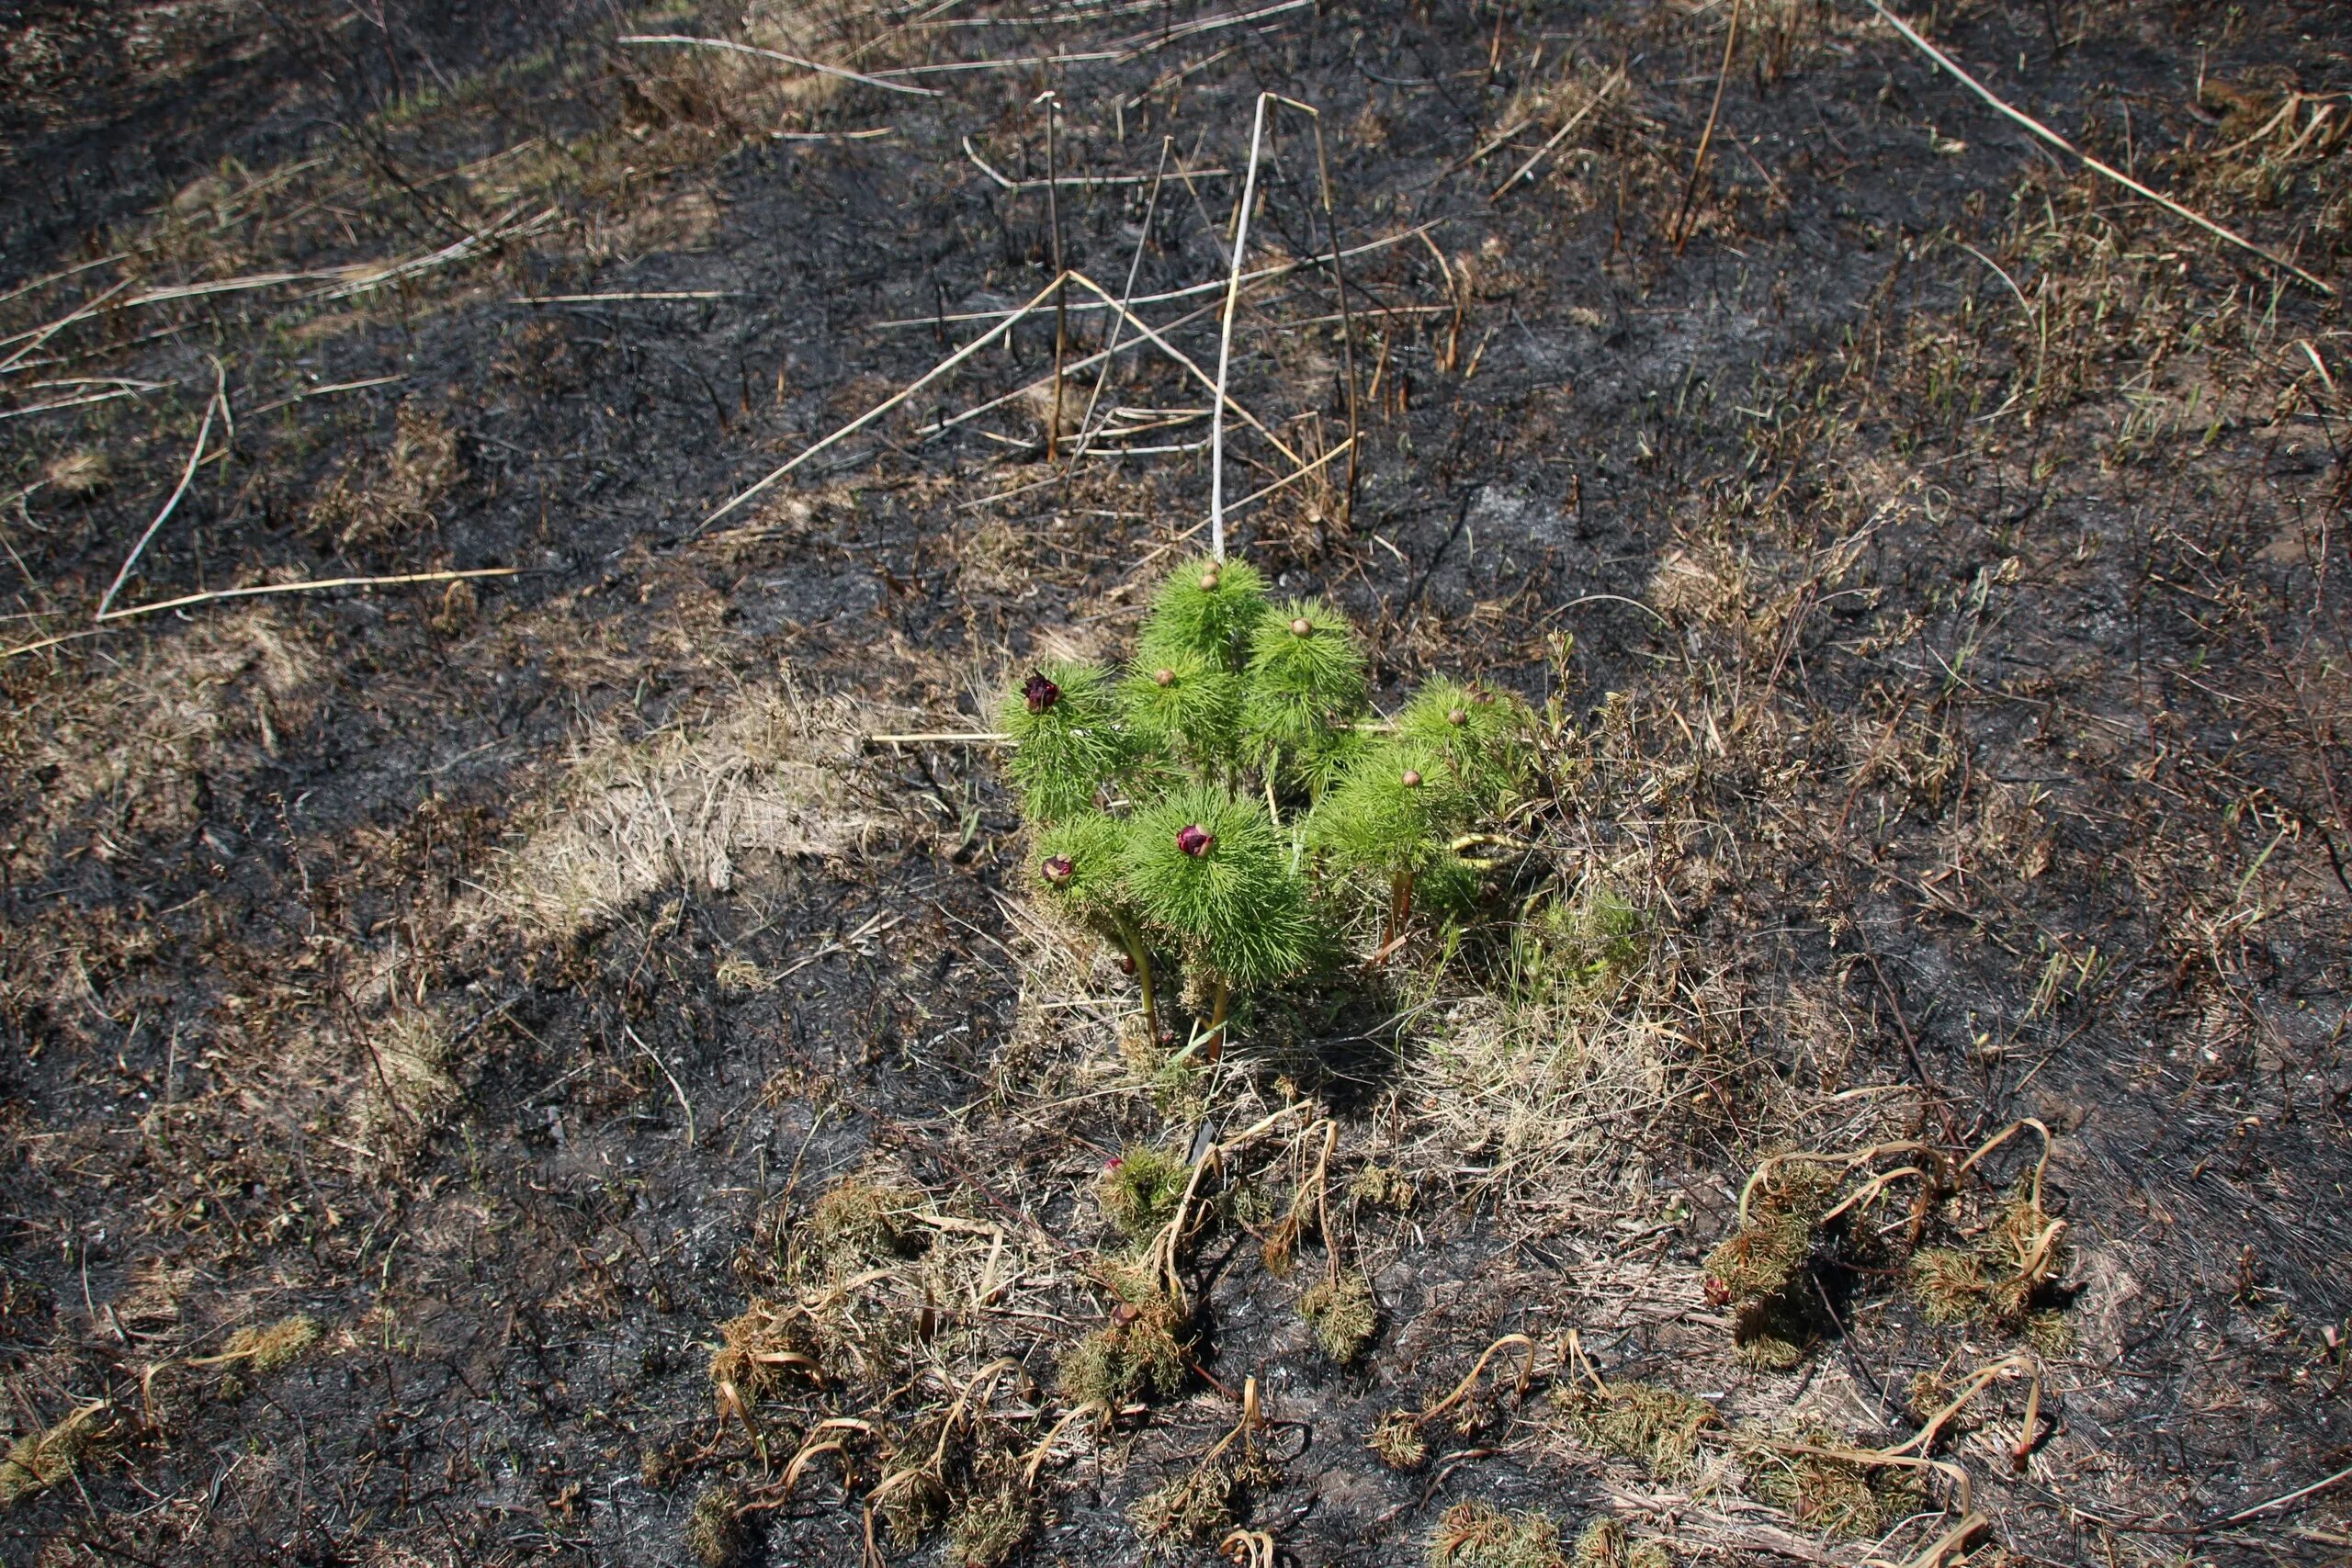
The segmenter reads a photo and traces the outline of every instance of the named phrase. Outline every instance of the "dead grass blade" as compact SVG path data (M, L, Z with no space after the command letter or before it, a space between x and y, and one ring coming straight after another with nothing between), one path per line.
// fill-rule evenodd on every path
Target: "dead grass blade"
M93 621L107 620L109 608L153 536L171 515L191 484L209 441L215 416L226 410L225 373L216 358L216 389L206 407L199 432L178 482L153 521L140 537L98 603Z
M108 624L145 615L220 601L346 588L370 588L519 575L520 568L500 567L369 577L345 577L209 591L106 613L100 619Z
M997 325L955 352L904 389L807 448L713 511L689 534L690 538L762 492L810 458L862 429L994 343L1065 285L1065 278L1057 275L1046 287Z
M1624 72L1617 71L1606 79L1589 102L1578 108L1541 148L1520 166L1490 194L1489 202L1498 201L1517 183L1526 177L1581 124L1606 101L1625 80Z
M2078 149L2062 135L2001 99L1879 0L1866 0L1872 9L1922 52L1998 113L2084 164L2093 171L2215 236L2290 274L2321 294L2334 298L2337 289L2291 261L2272 253Z
M933 329L941 325L1002 319L1025 308L1012 308L886 320L872 323L874 330L922 328ZM1442 221L1433 220L1345 249L1340 255L1351 259L1379 252L1425 236ZM1216 280L1131 299L1127 304L1137 307L1175 301L1217 292L1227 287L1225 280ZM1272 280L1322 265L1329 258L1310 256L1263 267L1241 276L1245 285ZM1107 304L1072 306L1073 310L1111 309ZM1180 179L1193 177L1201 172L1179 168L1175 172Z
M1220 562L1226 559L1224 519L1224 430L1232 332L1240 287L1242 260L1246 254L1250 210L1253 205L1268 103L1275 95L1261 92L1255 107L1249 164L1236 217L1235 237L1221 321L1220 344L1211 436L1211 495L1210 525L1212 558Z
M884 79L772 50L724 39L681 35L651 35L631 34L616 38L617 44L692 47L741 53L773 60L820 73L888 91L922 97L936 97L944 96L937 90Z
M1724 51L1711 107L1676 215L1668 230L1677 256L1682 254L1690 235L1686 226L1719 119L1725 85L1736 50L1743 7L1740 0L1733 0Z

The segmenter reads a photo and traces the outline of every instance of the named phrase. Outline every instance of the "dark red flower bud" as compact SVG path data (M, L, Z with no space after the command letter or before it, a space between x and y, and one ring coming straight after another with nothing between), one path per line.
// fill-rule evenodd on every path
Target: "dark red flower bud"
M1132 1303L1122 1302L1114 1308L1111 1316L1114 1325L1125 1325L1135 1322L1140 1314L1140 1309Z
M1214 834L1196 824L1191 824L1182 829L1176 838L1177 847L1185 854L1196 858L1204 854L1215 843Z
M1171 668L1162 667L1154 671L1153 678L1156 683L1163 688L1172 686L1178 678Z
M1123 975L1134 976L1138 969L1134 957L1130 954L1122 953L1119 962Z
M1447 721L1451 726L1459 727L1466 724L1468 716L1465 710L1458 706L1450 710L1447 716Z
M1289 628L1294 635L1302 637L1311 636L1315 628L1307 618L1301 617L1292 620Z
M1418 789L1423 783L1422 774L1417 770L1408 769L1404 771L1400 781L1404 787L1410 789Z
M1023 685L1023 694L1027 710L1033 714L1041 714L1054 705L1061 694L1059 686L1038 671L1033 671Z
M1046 882L1057 886L1066 885L1073 878L1075 872L1074 862L1068 856L1057 855L1046 858L1041 864L1041 873Z

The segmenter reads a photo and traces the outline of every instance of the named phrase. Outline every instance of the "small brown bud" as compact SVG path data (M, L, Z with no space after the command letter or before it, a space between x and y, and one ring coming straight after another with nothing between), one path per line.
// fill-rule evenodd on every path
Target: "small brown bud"
M1465 710L1458 706L1450 710L1447 716L1447 722L1453 727L1461 727L1466 724L1468 716Z
M1214 566L1203 570L1199 580L1199 586L1203 592L1215 592L1219 586L1220 580L1218 571Z
M1041 865L1041 874L1046 881L1056 886L1067 885L1075 875L1075 863L1069 856L1056 855L1046 859Z
M1311 622L1301 616L1291 621L1289 629L1295 637L1305 637L1313 634L1314 627Z
M1152 677L1156 683L1164 688L1172 686L1177 679L1175 671L1169 667L1161 667L1155 671Z
M1120 955L1119 963L1122 973L1127 976L1136 975L1137 967L1135 959L1131 954L1124 953Z
M1177 847L1186 855L1196 858L1205 854L1215 842L1214 835L1197 824L1190 824L1181 829L1176 838Z
M1403 773L1400 783L1408 789L1417 789L1423 784L1422 774L1417 770L1408 769Z

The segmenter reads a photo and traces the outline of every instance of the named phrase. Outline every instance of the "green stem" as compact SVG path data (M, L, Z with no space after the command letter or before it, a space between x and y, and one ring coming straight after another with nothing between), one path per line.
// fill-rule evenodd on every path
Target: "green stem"
M1391 955L1400 938L1405 922L1409 916L1415 874L1409 868L1401 868L1392 873L1391 901L1387 923L1380 951L1382 963Z
M1122 919L1119 923L1120 940L1135 966L1140 988L1142 1007L1147 1027L1148 1043L1156 1050L1160 1038L1156 1013L1154 978L1147 946L1131 923Z

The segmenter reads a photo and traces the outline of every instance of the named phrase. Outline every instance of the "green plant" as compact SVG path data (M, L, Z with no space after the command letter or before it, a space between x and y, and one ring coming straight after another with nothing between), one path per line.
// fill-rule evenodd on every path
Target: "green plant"
M1214 1060L1223 1047L1231 999L1327 965L1362 925L1367 890L1385 906L1374 961L1399 946L1416 903L1459 909L1476 897L1483 869L1462 852L1507 811L1529 774L1529 715L1523 702L1449 681L1430 682L1385 725L1370 715L1368 660L1351 625L1330 605L1306 598L1269 604L1261 578L1245 563L1196 559L1176 569L1160 585L1126 671L1061 661L1032 669L1002 700L1001 727L1013 746L1009 769L1035 836L1035 874L1049 908L1115 945L1140 986L1148 1040L1159 1043L1166 964L1180 964L1204 1016L1188 1051Z
M1432 1568L1567 1568L1567 1560L1559 1550L1559 1524L1548 1514L1536 1509L1510 1515L1484 1502L1464 1501L1448 1507L1432 1534L1428 1556Z

